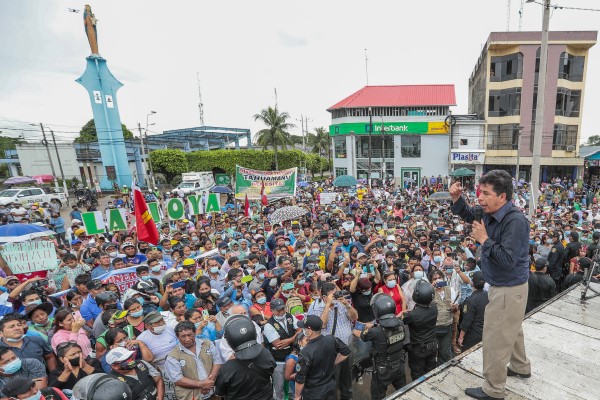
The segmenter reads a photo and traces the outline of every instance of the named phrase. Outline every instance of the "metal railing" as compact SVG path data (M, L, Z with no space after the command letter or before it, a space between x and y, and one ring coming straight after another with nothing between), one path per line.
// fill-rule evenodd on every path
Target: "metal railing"
M373 149L371 152L371 157L374 158L382 158L384 157L384 153L382 149ZM357 152L357 158L368 158L369 156L369 151L367 150L360 150L360 148ZM394 156L394 150L393 148L391 149L385 149L385 158L393 158Z

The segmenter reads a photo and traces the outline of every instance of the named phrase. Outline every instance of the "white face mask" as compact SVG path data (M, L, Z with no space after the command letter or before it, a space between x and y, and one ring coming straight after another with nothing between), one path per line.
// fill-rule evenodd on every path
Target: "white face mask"
M111 258L113 258L117 257L118 253L115 251L111 252L108 253Z
M166 325L161 325L163 326L158 326L153 328L153 332L155 335L159 335L163 333L165 331L166 327Z

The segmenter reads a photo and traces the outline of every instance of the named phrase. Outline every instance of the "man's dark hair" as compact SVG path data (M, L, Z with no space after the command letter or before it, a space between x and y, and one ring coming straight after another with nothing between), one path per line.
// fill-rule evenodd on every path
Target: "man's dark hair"
M20 321L25 318L24 317L24 316L16 312L12 312L5 315L4 316L0 322L0 331L3 331L5 325L9 322L17 320Z
M70 254L65 255L62 260L66 263L71 260L77 260L77 256L73 254L69 253Z
M81 274L83 275L78 275L75 279L75 285L84 285L88 283L91 279L90 274Z
M337 286L334 284L330 282L324 282L321 287L321 292L322 296L327 296L329 293L334 291L337 290Z
M141 265L136 268L136 274L140 275L141 273L145 272L149 272L149 267L146 265Z
M230 281L234 279L238 274L242 272L242 270L238 268L232 268L228 271L227 276L227 280Z
M117 263L121 262L125 263L125 260L123 258L117 257L116 258L112 260L112 264L114 267Z
M247 259L250 261L254 262L258 262L260 257L256 254L252 253L253 254L248 255Z
M185 320L180 322L175 326L174 331L177 337L178 337L179 333L190 330L194 332L196 331L195 324L190 321Z
M513 194L513 189L512 178L509 173L503 170L493 170L490 171L480 178L479 183L484 184L490 185L493 187L493 191L499 196L503 193L507 194L506 195L507 202L511 202Z
M22 292L20 296L20 299L23 300L28 296L38 294L39 297L38 291L37 293L35 290L26 290Z

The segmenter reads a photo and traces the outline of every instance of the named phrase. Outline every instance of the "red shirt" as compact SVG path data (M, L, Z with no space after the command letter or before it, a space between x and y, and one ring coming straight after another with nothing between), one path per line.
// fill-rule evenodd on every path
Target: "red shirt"
M381 288L383 293L390 295L393 299L396 305L396 314L399 314L402 310L402 299L398 285L397 284L394 288L390 289L385 285L384 284Z

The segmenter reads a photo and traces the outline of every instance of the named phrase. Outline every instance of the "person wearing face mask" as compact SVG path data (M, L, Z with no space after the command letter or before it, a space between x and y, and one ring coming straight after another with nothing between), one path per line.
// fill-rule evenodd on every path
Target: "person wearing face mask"
M62 390L66 394L70 394L77 381L85 377L95 373L102 373L103 371L101 364L96 358L84 357L80 346L71 342L66 342L61 344L57 349L57 357L59 361L59 365L57 369L50 371L48 378L49 385Z
M560 239L560 232L549 233L549 242L552 246L550 253L547 259L548 263L548 273L552 278L555 281L557 294L560 291L560 283L562 275L562 271L564 259L564 253L565 249Z
M306 242L302 239L300 239L296 241L294 251L292 255L292 263L297 267L302 267L304 264L305 257L309 254L307 254Z
M164 399L164 383L161 374L150 364L142 360L135 361L135 352L122 347L118 347L109 351L106 356L106 363L110 365L112 370L110 374L125 382L131 390L133 399L149 400Z
M415 263L412 267L410 271L410 279L401 287L404 297L407 301L407 310L411 311L415 308L415 303L413 299L413 294L416 282L423 280L428 281L422 266Z
M52 328L53 318L48 316L53 312L53 307L51 303L42 303L40 304L32 304L26 307L24 313L28 318L30 322L29 326L29 330L37 332L47 341Z
M267 323L269 319L272 315L271 304L267 301L266 294L261 289L257 289L259 290L253 292L253 304L249 310L250 318L257 324L262 327Z
M37 383L33 380L25 377L16 377L8 382L0 391L0 398L10 400L46 400L61 399L66 400L67 396L60 389L51 387L46 387L42 389L39 388Z
M405 300L404 295L397 281L396 274L392 271L387 270L383 276L382 284L378 290L379 293L383 293L389 295L394 300L396 307L396 315L400 316L401 313L406 310L407 305Z
M96 302L102 311L94 321L92 328L94 335L94 337L98 337L104 332L108 329L107 325L102 322L102 312L107 311L117 310L118 306L117 297L115 293L111 291L106 291L101 293L96 296Z
M297 325L297 319L290 314L286 312L286 306L284 301L280 299L273 299L270 304L272 312L272 316L268 320L263 332L265 340L267 343L267 348L271 353L277 365L273 374L273 385L275 392L275 400L284 400L284 371L285 361L292 349L292 344L301 330Z
M454 302L457 299L455 290L447 284L443 272L439 271L435 271L432 276L432 284L435 289L435 296L433 302L437 305L438 315L436 325L436 335L438 343L438 356L437 360L438 366L449 360L453 357L452 352L452 327L454 314L458 312L458 305Z
M254 279L249 283L248 288L249 292L252 293L259 291L264 283L268 276L267 269L264 265L260 264L255 264L255 272Z
M161 314L155 311L147 314L144 318L145 330L138 336L137 340L144 342L150 351L154 356L154 365L158 368L162 368L165 359L167 355L177 344L177 340L173 328L167 326Z
M5 315L0 322L0 350L4 348L8 348L12 349L16 356L22 360L26 358L33 358L39 360L44 359L49 369L56 368L56 359L51 347L40 335L25 335L26 324L22 321L23 316L16 313L10 313Z
M48 381L44 364L38 360L29 358L23 359L19 358L11 348L4 348L0 350L0 391L10 381L19 378L27 378L35 381L38 389L46 388Z
M66 290L70 288L75 286L75 280L78 276L86 273L92 270L91 269L90 265L78 263L78 259L76 255L68 254L63 257L58 269L55 273L55 275L64 275L61 284L61 290Z

